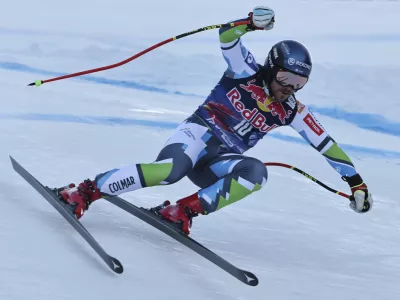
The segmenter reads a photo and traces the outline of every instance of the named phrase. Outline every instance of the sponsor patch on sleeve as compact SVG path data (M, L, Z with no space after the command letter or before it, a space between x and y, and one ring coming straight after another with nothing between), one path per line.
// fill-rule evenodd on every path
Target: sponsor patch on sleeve
M323 128L318 124L317 123L311 114L310 113L306 115L303 120L311 130L319 136L321 136L324 132Z
M305 105L300 102L301 101L296 100L298 108L298 113L300 113L304 110L305 106Z

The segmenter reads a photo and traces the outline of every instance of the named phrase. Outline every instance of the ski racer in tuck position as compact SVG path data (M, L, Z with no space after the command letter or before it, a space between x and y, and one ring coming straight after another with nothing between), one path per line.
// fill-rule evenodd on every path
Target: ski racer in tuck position
M251 20L250 24L227 29L222 27L219 32L220 43L223 56L228 66L222 77L203 104L176 129L154 162L128 165L99 174L92 180L87 179L76 187L74 184L58 189L60 198L71 206L71 211L80 219L91 203L107 195L117 195L147 187L173 184L186 176L200 188L197 192L179 200L173 206L167 201L157 209L156 213L165 220L178 224L181 230L187 234L192 224L192 218L200 214L207 215L235 202L261 189L267 181L267 169L260 160L242 155L270 131L280 126L291 126L314 148L325 157L328 162L349 185L352 193L350 204L351 209L359 213L365 213L371 209L373 200L365 184L350 159L314 117L307 106L295 99L295 92L303 88L308 81L312 68L311 57L306 47L297 41L285 40L273 45L263 65L258 65L249 50L243 46L241 39L243 35L256 30L272 30L275 20L275 12L268 7L258 6L244 20Z

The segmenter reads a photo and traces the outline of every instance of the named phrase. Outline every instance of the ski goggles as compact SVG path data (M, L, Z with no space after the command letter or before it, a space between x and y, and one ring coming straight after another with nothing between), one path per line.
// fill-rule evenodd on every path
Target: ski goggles
M304 87L308 80L308 78L295 74L285 70L279 70L275 78L278 84L284 87L292 87L295 91L299 90Z

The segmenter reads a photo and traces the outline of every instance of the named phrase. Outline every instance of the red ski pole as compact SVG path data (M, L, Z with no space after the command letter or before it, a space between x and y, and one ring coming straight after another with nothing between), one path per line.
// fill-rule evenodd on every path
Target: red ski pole
M142 51L127 59L117 63L110 65L98 68L88 70L66 75L45 80L37 80L27 85L29 86L39 86L45 83L84 75L88 74L102 71L118 67L123 65L151 51L161 46L171 42L196 33L213 29L225 27L235 27L241 25L250 24L250 21L242 21L238 22L207 26L175 36L152 46Z
M331 192L339 195L345 198L349 199L351 197L350 196L342 192L336 190L326 185L307 173L293 166L281 163L273 162L267 162L263 164L266 166L273 166L284 167L295 171L306 177L311 180L318 184L324 188Z

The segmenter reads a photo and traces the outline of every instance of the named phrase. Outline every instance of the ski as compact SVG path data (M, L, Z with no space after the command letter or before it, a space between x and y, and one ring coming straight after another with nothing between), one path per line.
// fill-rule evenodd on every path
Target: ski
M121 263L115 258L107 254L104 250L100 245L92 236L87 230L63 204L58 198L58 196L49 188L44 186L26 170L14 159L10 155L11 162L14 169L18 174L22 177L40 194L67 220L86 241L97 253L108 266L116 273L121 274L123 271L123 267Z
M259 281L257 277L252 273L241 269L233 265L195 240L189 237L170 223L163 221L160 217L150 210L136 206L116 196L106 196L104 199L161 231L192 250L202 256L242 282L250 286L257 286ZM57 210L77 231L98 254L109 267L115 272L119 274L123 273L123 266L117 259L107 254L104 250L86 229L73 215L58 198L56 194L50 189L44 186L26 170L14 159L10 156L13 168L23 178Z
M164 221L160 217L150 210L140 207L138 207L116 196L106 196L104 199L131 214L173 238L174 239L197 253L216 265L242 282L250 286L257 286L259 281L257 277L252 273L241 269L233 265L195 240L191 238L168 222Z

